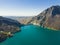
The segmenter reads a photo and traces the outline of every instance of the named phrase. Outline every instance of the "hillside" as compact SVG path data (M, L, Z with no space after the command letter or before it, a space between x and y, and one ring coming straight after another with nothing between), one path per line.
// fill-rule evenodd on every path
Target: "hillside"
M60 6L58 5L56 6L52 6L49 8L48 8L36 16L32 18L33 19L29 22L35 25L41 25L41 26L46 28L46 27L57 30L60 30Z
M7 18L0 16L0 42L1 42L6 39L6 38L11 36L16 32L20 31L20 27L21 25L18 21Z

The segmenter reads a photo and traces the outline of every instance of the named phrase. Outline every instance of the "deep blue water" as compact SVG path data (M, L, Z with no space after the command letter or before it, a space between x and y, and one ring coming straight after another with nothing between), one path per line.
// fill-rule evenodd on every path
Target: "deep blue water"
M60 31L55 31L42 28L37 26L32 25L29 25L21 27L21 29L22 31L15 34L13 37L9 38L5 41L1 43L0 44L1 45L60 45Z

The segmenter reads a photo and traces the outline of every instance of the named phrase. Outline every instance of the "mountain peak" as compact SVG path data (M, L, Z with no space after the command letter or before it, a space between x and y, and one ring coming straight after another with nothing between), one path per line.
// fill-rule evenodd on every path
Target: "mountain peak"
M60 6L58 5L54 5L49 8L59 8Z
M58 5L54 6L50 6L52 7L48 8L38 15L42 14L40 15L46 15L47 14L53 17L57 15L60 15L60 6Z
M53 16L58 15L60 15L60 6L58 4L57 6L53 6L50 8L53 8L52 13Z

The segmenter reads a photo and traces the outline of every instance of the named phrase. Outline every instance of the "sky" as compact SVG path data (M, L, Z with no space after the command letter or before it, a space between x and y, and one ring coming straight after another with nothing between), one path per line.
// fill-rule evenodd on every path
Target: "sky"
M52 6L53 5L60 5L60 0L0 0L0 16L35 16L42 12L43 10L47 9L47 8Z

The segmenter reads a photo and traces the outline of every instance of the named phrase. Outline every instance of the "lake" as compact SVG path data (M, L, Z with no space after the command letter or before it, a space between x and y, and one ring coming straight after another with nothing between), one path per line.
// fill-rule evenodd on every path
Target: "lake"
M60 31L57 31L45 29L41 27L33 25L28 25L21 27L21 29L22 31L15 34L14 35L13 37L9 38L3 42L1 43L0 44L1 45L60 45Z

